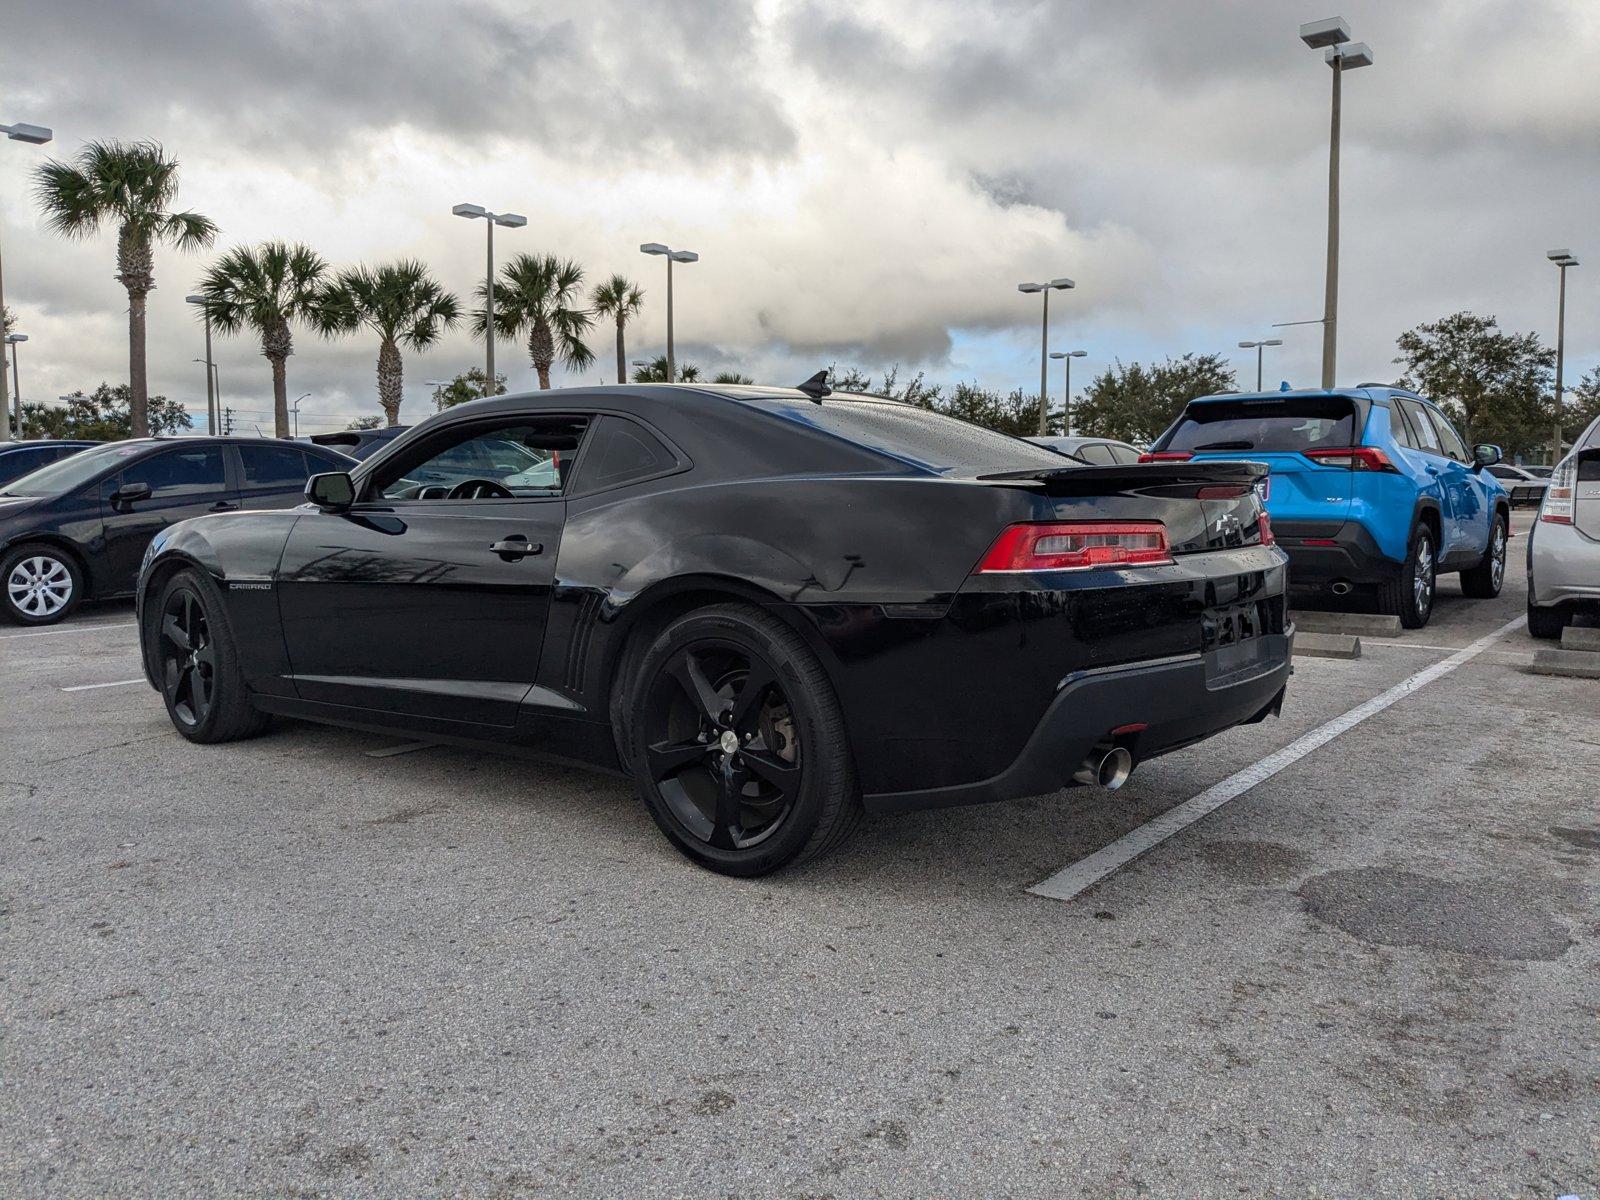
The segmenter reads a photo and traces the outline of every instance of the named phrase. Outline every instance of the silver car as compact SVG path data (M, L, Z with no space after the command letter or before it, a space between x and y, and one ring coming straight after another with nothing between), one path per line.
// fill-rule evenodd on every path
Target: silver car
M1081 436L1029 436L1026 440L1095 465L1116 465L1138 463L1140 451L1127 443L1107 438Z
M1533 637L1556 639L1578 610L1600 611L1600 417L1581 434L1570 453L1555 468L1529 536L1528 555L1528 622Z

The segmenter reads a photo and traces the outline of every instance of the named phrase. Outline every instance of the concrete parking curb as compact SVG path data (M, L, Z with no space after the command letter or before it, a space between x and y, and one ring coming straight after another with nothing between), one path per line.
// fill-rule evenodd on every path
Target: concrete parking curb
M1529 669L1532 673L1580 678L1600 679L1600 654L1588 651L1546 648L1537 651Z
M1297 632L1294 644L1294 654L1298 656L1355 659L1361 657L1361 641L1354 635L1339 633Z
M1304 612L1296 611L1291 617L1299 630L1309 633L1342 634L1386 638L1399 637L1403 631L1399 616L1332 612Z
M1560 645L1563 651L1579 651L1600 652L1600 628L1568 626L1563 630Z

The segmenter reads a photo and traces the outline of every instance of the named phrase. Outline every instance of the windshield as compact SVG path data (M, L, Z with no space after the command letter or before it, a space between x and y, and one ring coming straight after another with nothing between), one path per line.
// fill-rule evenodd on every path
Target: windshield
M21 496L60 496L74 489L146 450L153 443L143 440L112 443L91 448L38 469L11 482L1 494Z
M1031 468L1060 469L1071 462L1054 450L902 402L835 395L820 404L780 397L758 398L750 402L793 421L819 428L856 444L936 472L960 475Z
M1192 403L1158 449L1199 453L1224 452L1274 452L1293 453L1319 447L1349 447L1357 442L1356 407L1349 398L1337 396L1297 397Z

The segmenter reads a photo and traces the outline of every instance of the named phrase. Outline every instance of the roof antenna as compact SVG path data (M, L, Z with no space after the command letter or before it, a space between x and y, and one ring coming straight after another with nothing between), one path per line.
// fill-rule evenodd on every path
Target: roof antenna
M820 405L824 397L832 394L832 390L827 381L827 370L820 370L797 387L798 390L805 394L815 403Z

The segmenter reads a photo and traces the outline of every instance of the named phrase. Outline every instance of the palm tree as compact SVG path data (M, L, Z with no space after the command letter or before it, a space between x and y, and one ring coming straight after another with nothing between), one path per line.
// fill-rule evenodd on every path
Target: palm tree
M366 327L380 337L377 371L378 399L390 426L398 425L403 383L401 344L420 351L435 344L442 333L455 325L460 317L456 296L444 291L421 261L409 260L373 268L362 266L342 271L325 292L321 309L316 315L319 330L330 335Z
M633 383L663 383L667 381L667 363L666 356L662 354L644 364L637 366L633 374ZM700 369L692 363L679 361L675 365L675 381L683 383L698 382L700 378Z
M592 291L591 302L593 311L596 315L613 317L616 327L616 382L625 382L627 375L627 363L625 351L624 328L628 320L637 315L642 309L644 294L638 286L620 274L615 274Z
M320 329L326 325L322 284L327 271L326 261L305 245L271 241L255 247L234 247L208 269L199 288L214 329L226 335L248 328L260 336L263 356L272 364L275 432L279 438L290 435L285 361L293 352L291 325L298 320Z
M527 330L530 359L537 372L541 389L550 389L550 370L557 360L577 370L593 364L594 356L581 339L593 325L593 314L577 306L584 272L577 263L548 254L523 254L517 255L505 265L495 287L495 320L497 335L513 339ZM481 337L486 325L484 310L474 312L474 332ZM476 292L482 301L486 290L481 284Z
M156 242L167 242L184 251L211 246L217 232L214 222L198 213L169 211L177 190L179 165L154 141L88 143L73 164L50 160L35 170L36 197L50 229L67 238L88 238L98 231L103 221L117 224L117 277L128 293L131 437L149 436L145 334L147 294L154 288L153 249Z

